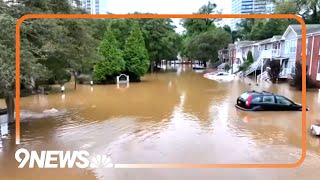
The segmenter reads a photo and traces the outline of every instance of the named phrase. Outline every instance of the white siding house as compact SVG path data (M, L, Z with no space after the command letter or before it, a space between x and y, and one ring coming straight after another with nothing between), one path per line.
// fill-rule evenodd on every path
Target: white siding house
M283 69L280 74L280 77L284 77L291 78L291 76L294 71L295 64L296 60L297 44L298 36L294 29L296 25L290 25L285 32L282 37L282 39L284 42L284 47L281 52L281 56L288 58L288 60L283 64L282 69Z

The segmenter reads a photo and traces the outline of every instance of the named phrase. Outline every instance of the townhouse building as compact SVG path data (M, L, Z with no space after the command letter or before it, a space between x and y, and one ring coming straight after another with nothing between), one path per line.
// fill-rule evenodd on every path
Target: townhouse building
M254 62L244 74L248 76L252 75L254 71L256 75L261 74L257 77L263 79L267 78L267 66L270 61L277 61L281 68L279 76L280 79L292 79L295 72L295 64L297 60L302 60L302 51L301 47L302 31L301 25L289 25L283 35L276 35L271 38L257 41L238 41L228 46L229 54L229 62L233 68L232 72L236 72L238 67L243 63L246 58L248 51L252 52L254 58ZM307 50L307 73L319 88L320 86L320 24L310 24L306 26L307 28Z
M307 73L318 87L320 87L320 24L313 24L311 25L307 25L307 31L306 38L307 36L306 43L306 55ZM294 27L293 30L296 33L297 37L297 47L296 60L301 61L302 59L302 33L301 26L299 27Z

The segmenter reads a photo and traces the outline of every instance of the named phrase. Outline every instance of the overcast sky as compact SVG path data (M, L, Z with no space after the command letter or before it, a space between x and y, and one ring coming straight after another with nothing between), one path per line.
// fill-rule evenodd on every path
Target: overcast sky
M169 14L190 14L197 11L202 5L207 4L208 0L106 0L107 11L116 14L122 14L131 13L136 11L146 13ZM231 14L231 0L211 0L211 2L215 2L218 6L217 9L221 10L225 14ZM173 19L175 24L178 28L177 31L180 32L184 29L179 25L180 19ZM229 24L230 20L224 20L223 23Z

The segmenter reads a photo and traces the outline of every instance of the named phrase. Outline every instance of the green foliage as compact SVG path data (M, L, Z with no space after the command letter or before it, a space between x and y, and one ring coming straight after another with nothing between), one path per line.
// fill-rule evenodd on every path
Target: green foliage
M244 19L237 25L239 29L236 35L241 39L244 40L260 40L270 38L274 36L275 35L282 35L290 23L290 21L286 19Z
M107 80L107 77L114 76L115 76L121 73L125 68L125 62L121 51L118 47L118 43L111 29L109 28L106 33L104 38L99 48L99 52L103 57L103 59L94 66L94 69L93 76L96 81L101 82Z
M13 17L8 14L0 14L0 26L3 28L0 28L0 74L0 90L2 94L11 93L14 91L15 79L15 27L17 19ZM37 62L37 59L34 54L37 48L35 47L25 39L22 39L21 43L20 70L21 83L27 86L32 85L32 79L41 79L48 75L46 67ZM26 28L21 28L21 33L23 36L26 32Z
M244 63L242 63L239 67L237 72L236 73L240 72L244 72L247 71L250 66L254 61L254 59L251 51L248 51L247 56L247 57L248 58L244 59Z
M149 61L151 65L154 62L159 63L162 59L171 60L176 59L181 46L181 42L182 40L179 34L176 33L174 29L177 28L173 24L172 19L135 19L137 20L129 19L113 19L109 20L105 20L97 21L98 24L93 28L98 28L98 30L94 31L94 37L101 40L103 38L101 34L101 28L104 28L104 30L110 27L119 43L119 48L124 51L126 42L130 35L131 31L134 21L138 21L144 40L146 48L148 51ZM140 14L136 12L135 14Z
M276 12L276 13L289 14L296 14L300 16L304 19L307 24L314 24L319 23L320 17L320 0L287 0L285 1L277 1ZM294 20L290 20L291 22L292 23L297 24L298 22Z
M208 61L212 60L212 63L216 61L218 57L218 50L223 48L227 46L232 40L231 36L228 32L221 28L217 28L197 35L193 35L187 42L186 47L187 45L187 50L191 58L204 61Z
M292 86L298 89L298 90L302 90L302 65L300 61L296 61L295 70L295 74L293 75L293 79L291 83L289 84ZM310 76L307 74L305 78L306 78L306 83L307 87L305 88L314 88L315 86L315 85Z
M157 65L162 59L169 60L173 60L177 59L177 56L180 49L181 41L180 35L176 33L174 29L177 28L171 23L173 23L171 19L138 19L143 35L145 42L146 47L148 51L150 61L153 66L154 61Z
M252 64L254 61L253 55L251 51L248 51L247 56L247 62L250 64Z
M213 24L221 19L210 18L200 19L187 18L189 19L182 19L182 24L185 29L186 29L187 33L188 36L192 36L192 35L201 33L206 32L215 28L216 28L215 24ZM221 12L216 10L217 6L215 3L211 3L209 0L208 3L200 8L197 13L193 13L196 14L220 14Z
M145 45L144 39L141 32L139 24L135 21L132 28L130 37L127 40L126 45L125 43L124 57L126 64L126 71L135 75L139 77L144 75L148 70L149 66L149 61L148 52Z
M281 71L280 61L279 61L273 60L275 61L270 61L269 65L270 69L269 71L268 69L268 74L272 83L276 83L279 77L279 75Z

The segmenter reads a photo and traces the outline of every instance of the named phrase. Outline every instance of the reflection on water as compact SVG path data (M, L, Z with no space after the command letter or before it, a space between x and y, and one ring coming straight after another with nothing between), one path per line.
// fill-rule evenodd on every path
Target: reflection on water
M235 176L239 179L290 179L315 179L319 177L320 143L319 138L307 136L307 159L301 167L295 169L279 170L244 170L189 170L181 174L178 170L108 170L82 171L76 169L68 170L47 170L29 169L21 170L17 176L17 165L13 159L15 150L20 147L35 150L49 150L53 149L66 150L79 150L83 149L93 154L105 154L110 156L113 163L261 163L294 163L301 158L301 112L243 112L234 107L236 98L244 91L251 90L265 90L284 95L301 104L301 92L293 90L286 84L271 85L266 83L256 86L254 81L247 79L230 82L216 82L203 78L201 73L194 72L187 66L174 66L178 70L167 73L157 73L145 76L142 83L130 83L130 86L102 85L87 86L79 84L76 91L72 90L73 85L67 86L67 91L63 94L40 95L31 97L21 98L22 117L21 146L14 146L14 129L10 129L11 138L3 140L0 155L0 166L1 172L0 179L9 179L12 175L18 179L39 179L44 176L48 179L133 179L180 179L185 178L190 179L199 178L203 179L222 178L231 179ZM307 114L307 129L319 116L319 92L307 92L308 105L311 109ZM59 112L42 113L51 108L56 108Z
M4 138L8 135L8 123L2 123L0 124L1 128L0 130L1 134L1 137Z

